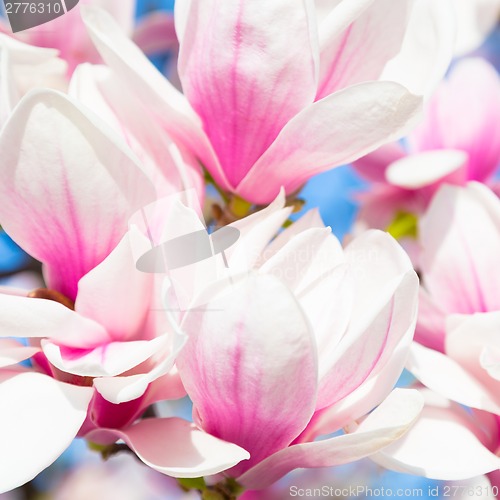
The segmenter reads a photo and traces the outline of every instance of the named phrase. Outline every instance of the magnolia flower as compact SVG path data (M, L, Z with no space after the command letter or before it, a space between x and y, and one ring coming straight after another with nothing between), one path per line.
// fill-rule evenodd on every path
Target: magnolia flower
M289 194L300 188L308 178L318 173L353 160L384 143L401 136L413 122L420 109L421 101L395 82L370 81L378 78L387 60L395 54L402 41L410 1L398 1L396 5L386 0L341 1L318 27L312 6L299 0L272 2L226 2L222 5L211 1L176 2L176 27L180 45L179 72L185 96L181 94L161 76L105 12L95 8L84 8L83 16L93 40L105 61L125 81L129 81L156 117L158 122L173 138L193 151L222 189L236 193L250 202L265 204L273 200L282 185Z
M0 295L0 400L3 408L0 417L0 491L9 490L29 480L56 459L76 435L87 436L101 444L113 443L117 438L104 428L130 433L139 447L151 440L151 426L174 445L163 449L165 471L175 475L201 475L221 471L248 456L245 450L202 433L188 422L176 418L148 420L133 424L149 405L159 399L175 399L186 394L173 367L175 356L184 342L184 336L171 327L156 300L155 276L137 271L132 246L150 244L136 228L128 226L131 215L156 197L155 189L127 147L100 121L73 100L56 91L34 91L23 99L4 128L0 137L2 164L0 170L0 220L3 228L21 247L43 264L47 287L28 294L6 289ZM17 363L32 358L32 368L19 367ZM22 346L16 338L31 338L30 346Z
M421 223L421 265L423 285L420 296L420 308L416 334L417 343L412 347L407 367L422 383L434 392L426 394L428 401L420 419L410 433L401 443L384 451L381 463L431 477L445 479L463 479L497 470L500 466L499 449L500 422L499 347L500 311L500 273L496 264L500 248L500 200L489 190L479 183L470 183L465 187L445 186L437 193ZM460 405L470 406L474 412L467 411Z
M424 119L407 138L405 147L399 143L387 145L357 161L354 166L361 175L373 182L370 192L362 195L363 205L359 216L361 221L370 227L387 228L399 213L410 213L418 216L424 212L434 194L443 183L463 185L470 179L493 185L492 177L500 161L500 124L497 118L500 113L500 82L495 69L483 59L466 59L457 63L447 80L442 83L428 104Z
M216 279L206 287L197 287L198 297L183 315L181 327L190 337L176 361L185 389L194 403L193 418L199 428L216 437L239 445L250 453L250 459L225 472L249 489L264 488L295 468L329 466L349 462L371 454L398 438L409 428L421 409L421 398L413 391L398 390L390 393L403 368L414 331L418 280L407 256L389 235L375 231L358 238L343 251L337 239L322 224L316 212L312 212L283 232L268 246L269 241L289 215L282 194L270 207L232 225L241 231L240 240L227 251L228 276ZM316 437L334 432L347 426L351 434L318 441ZM196 276L202 275L204 263L200 263ZM379 404L365 420L359 420Z

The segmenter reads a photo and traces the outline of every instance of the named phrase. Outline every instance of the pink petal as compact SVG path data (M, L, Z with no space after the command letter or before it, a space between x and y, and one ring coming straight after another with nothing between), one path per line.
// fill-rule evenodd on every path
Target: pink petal
M442 352L444 352L444 347L446 323L446 315L439 306L438 301L434 299L426 292L425 288L421 287L419 294L419 311L415 335L415 340L426 347Z
M459 480L466 479L493 471L500 467L500 459L488 450L479 439L482 432L471 414L467 410L428 391L423 391L426 396L426 404L420 416L409 432L399 440L373 457L376 462L388 468L401 472L410 473L435 479L448 480Z
M161 75L153 65L134 43L121 31L114 20L105 12L90 5L82 9L82 16L92 39L105 61L116 73L122 82L126 82L133 93L140 96L144 105L156 120L158 124L174 138L196 154L215 179L221 188L226 189L230 187L210 144L202 128L200 120L189 104L186 98Z
M118 438L123 439L146 465L164 474L175 477L194 478L206 476L221 472L233 466L241 461L249 458L249 453L234 444L225 442L198 429L192 423L176 418L156 418L143 420L125 430L109 430ZM90 434L87 438L92 439L94 435Z
M0 465L0 493L16 488L30 480L56 460L61 453L70 445L86 417L88 405L92 395L92 388L73 386L59 382L47 376L30 372L18 374L4 372L0 377L0 399L2 403L2 411L0 415Z
M275 139L288 121L313 101L316 87L316 58L311 14L302 0L275 0L271 4L265 0L254 0L251 5L243 0L222 4L215 0L201 2L192 1L180 46L179 61L179 72L184 92L203 123L203 127L210 140L231 185L236 186Z
M352 164L358 173L368 180L376 182L385 182L385 171L388 166L395 161L399 160L405 156L405 151L399 143L391 143L381 147L373 152L361 158Z
M424 273L424 284L430 295L439 301L440 306L447 312L466 313L483 312L500 309L500 273L496 271L496 259L500 251L500 202L487 188L478 184L472 183L466 188L443 186L434 198L426 215L421 221L420 228L422 249L421 266Z
M167 12L156 11L149 14L139 20L134 32L133 40L143 52L149 55L156 54L164 54L170 51L175 51L178 47L178 43L175 31L173 15Z
M118 377L102 377L94 380L94 387L104 399L114 404L118 404L140 398L149 390L147 395L148 401L154 402L156 397L163 394L167 400L185 396L185 391L178 380L178 375L174 367L176 358L186 341L186 337L184 333L178 326L172 314L168 309L168 305L163 304L169 325L168 329L173 332L162 342L163 347L151 361L147 367L142 367L142 373L131 373Z
M83 316L94 320L104 326L113 340L120 341L128 340L131 336L135 340L141 340L140 329L144 324L148 311L151 307L150 298L153 291L153 275L138 271L132 253L132 239L136 240L136 244L142 244L145 249L149 249L149 241L134 227L123 238L117 246L105 260L82 278L78 284L78 295L75 304L75 311Z
M386 184L377 183L371 186L369 191L360 193L357 197L360 203L360 210L358 216L362 228L373 228L380 229L385 231L394 220L397 213L401 211L409 213L420 213L425 208L422 203L418 191L414 197L411 192Z
M59 303L51 300L30 298L0 294L0 337L33 338L49 338L60 343L66 343L74 347L86 349L104 343L109 342L110 338L105 329L97 323L78 314Z
M330 357L324 357L320 350L320 366L328 369L320 382L320 393L317 408L325 408L317 413L300 439L311 439L315 436L336 431L349 421L360 417L378 405L391 391L403 370L413 336L416 318L418 282L407 255L391 236L379 231L368 231L347 246L345 251L352 291L348 289L353 295L349 326Z
M470 374L455 361L449 357L437 352L414 343L410 352L406 367L424 385L440 395L464 405L495 413L500 413L500 395L493 388L484 385Z
M377 80L388 61L399 52L403 39L412 2L408 0L399 1L395 3L390 0L378 0L369 2L340 2L320 26L320 49L321 53L320 76L317 95L317 100L347 86L366 81ZM346 19L353 20L346 26Z
M494 67L484 60L478 58L460 61L454 68L449 77L441 86L431 100L425 119L411 135L411 144L418 150L445 149L455 149L465 151L468 156L467 179L483 181L491 176L500 162L500 128L497 117L500 112L500 80ZM466 121L461 117L467 117Z
M36 46L56 48L68 63L70 74L79 63L90 62L95 63L99 61L99 56L86 31L80 15L80 8L87 4L91 4L101 7L110 13L116 21L126 32L131 33L134 19L135 0L79 0L79 7L69 10L65 15L52 20L50 30L44 24L19 33L17 36L29 43Z
M265 203L275 196L281 185L290 193L301 187L304 182L314 175L340 165L351 162L384 144L400 137L412 126L421 108L421 99L410 94L402 87L392 82L369 82L349 87L325 98L306 108L288 123L271 146L237 187L238 193L246 199L259 203Z
M267 487L287 473L297 468L309 468L339 465L354 461L373 454L401 437L411 426L422 409L423 399L417 391L397 389L350 434L315 442L293 445L267 458L238 478L239 482L249 489L259 489Z
M61 94L52 91L41 90L32 93L23 100L5 127L0 138L0 153L3 159L0 171L0 195L3 201L0 207L0 219L4 228L14 240L33 256L44 263L48 285L72 299L76 297L78 280L105 258L120 240L127 228L128 217L154 196L152 186L130 155L108 132L103 126L75 103Z
M394 350L408 331L413 330L416 320L417 295L418 291L418 280L414 272L410 271L400 281L381 309L372 318L368 315L361 322L351 321L346 333L340 341L333 356L329 359L329 371L320 379L317 409L325 408L343 399L360 386L373 372L377 373L391 358ZM352 319L357 319L355 310ZM380 296L385 293L381 289ZM401 364L401 372L405 365Z
M308 426L300 438L300 442L311 440L319 436L338 431L347 424L365 415L378 405L390 394L401 374L408 356L409 349L413 336L413 326L411 326L404 335L397 346L393 349L390 356L383 365L377 366L363 383L356 389L339 402L316 413Z
M274 277L250 275L217 295L200 311L193 310L189 312L182 326L189 336L189 340L177 359L177 365L187 392L194 403L194 416L199 425L211 434L244 447L251 453L250 463L254 464L288 444L303 430L314 409L317 372L314 343L305 318L294 298L284 285Z

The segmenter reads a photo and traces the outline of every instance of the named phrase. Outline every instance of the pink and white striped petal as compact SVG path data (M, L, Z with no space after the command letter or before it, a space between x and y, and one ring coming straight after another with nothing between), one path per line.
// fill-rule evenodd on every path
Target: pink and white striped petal
M307 424L314 410L317 379L316 350L307 320L290 291L275 276L251 275L235 282L233 286L218 293L213 289L208 290L213 298L200 310L189 311L181 327L190 338L176 360L185 387L194 404L193 414L198 425L211 434L240 445L251 453L250 462L243 464L242 468L257 463L265 457L291 443Z
M141 247L146 251L150 249L150 241L133 226L106 259L82 278L78 284L78 296L75 303L75 311L85 317L93 320L105 327L112 339L118 342L125 341L132 337L136 340L143 340L140 332L145 322L146 316L150 308L151 296L153 292L154 278L152 274L142 272L137 269L132 250Z
M313 102L316 90L317 54L311 2L300 0L254 0L251 4L243 0L225 1L208 0L201 2L191 2L185 21L179 56L179 72L184 92L203 123L203 127L232 186L237 186L278 135L287 122L306 106Z
M413 1L403 0L395 3L390 0L363 0L355 2L341 2L330 13L320 26L320 77L316 99L320 99L332 93L348 86L367 81L378 80L387 62L400 51Z
M497 270L496 257L500 252L500 203L494 194L484 186L477 183L469 183L465 188L446 185L441 188L434 198L425 216L421 219L420 228L422 250L420 262L425 278L425 287L433 298L439 298L440 305L448 313L458 313L467 314L497 310L500 309L500 274Z
M44 263L48 286L75 300L78 280L106 257L126 233L129 216L154 197L153 186L142 172L128 150L111 135L107 128L78 104L62 94L47 90L37 90L25 97L4 128L0 137L0 153L2 160L0 171L0 221L7 233L30 254Z
M409 93L404 87L392 82L368 82L349 87L333 94L305 108L287 123L271 146L255 164L252 169L237 187L238 193L246 199L258 203L266 203L276 196L279 186L284 186L287 192L293 192L302 186L311 176L343 164L349 163L374 150L383 144L399 138L414 126L421 110L421 99Z

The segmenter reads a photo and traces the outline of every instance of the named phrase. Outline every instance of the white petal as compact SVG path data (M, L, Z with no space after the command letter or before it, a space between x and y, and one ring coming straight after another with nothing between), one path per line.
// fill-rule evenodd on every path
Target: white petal
M488 389L452 359L436 351L424 347L419 344L413 343L406 367L423 384L437 393L452 400L465 405L499 414L500 410L500 395Z
M45 375L34 373L22 373L5 377L0 376L0 400L2 404L0 415L0 492L5 492L21 485L30 480L52 463L71 443L86 417L88 405L92 396L92 388L73 386L59 382Z
M249 458L249 453L234 444L225 442L198 429L193 424L178 418L156 418L143 420L127 429L119 431L110 431L126 442L146 465L164 474L175 477L188 478L195 478L211 475L225 470L244 460ZM91 433L87 438L92 439Z
M466 479L498 469L500 465L500 458L491 453L481 442L478 437L479 431L474 432L475 422L471 414L465 409L442 398L431 395L427 400L422 413L408 433L400 440L386 448L381 452L372 458L379 464L397 471L416 474L435 479L450 480L457 480Z
M390 184L407 189L418 189L430 185L460 169L466 165L468 158L466 152L455 150L438 150L436 151L430 151L405 157L389 165L385 173L386 179Z

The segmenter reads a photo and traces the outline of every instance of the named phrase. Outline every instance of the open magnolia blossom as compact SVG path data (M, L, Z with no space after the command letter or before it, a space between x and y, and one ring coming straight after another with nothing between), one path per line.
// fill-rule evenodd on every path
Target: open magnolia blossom
M267 208L231 225L241 232L240 240L226 251L226 269L221 258L196 264L192 277L209 276L210 265L220 265L222 270L207 287L207 279L197 281L193 288L193 307L182 313L180 328L190 337L177 358L177 365L183 384L194 405L193 418L198 427L213 436L236 444L249 452L250 458L225 472L247 489L263 489L294 468L329 466L349 462L372 454L403 435L420 412L422 399L414 390L392 390L405 364L415 325L418 288L418 279L406 254L388 234L376 231L370 232L352 242L344 251L314 210L269 242L290 213L282 195ZM179 208L184 230L189 233L202 227L195 213ZM347 427L348 434L319 441L314 439L334 432ZM136 450L133 436L123 436L128 445ZM148 465L163 469L150 460Z
M131 215L156 197L155 189L127 147L104 124L73 100L57 92L46 90L29 93L15 111L0 135L0 188L1 196L0 219L3 227L21 247L43 264L47 288L28 293L5 288L0 295L0 400L3 408L0 417L0 492L12 489L29 480L54 461L76 436L92 435L94 441L110 444L110 433L95 433L100 429L117 429L133 436L138 448L151 441L151 433L161 434L173 445L164 449L164 470L174 475L198 476L221 471L248 457L247 451L201 432L188 422L176 418L133 423L154 401L181 397L186 393L173 366L175 356L184 343L184 335L171 326L159 299L158 278L137 270L131 248L150 244L136 228L128 226ZM30 338L29 346L22 345L16 338ZM30 369L17 364L31 358Z
M367 226L386 229L399 214L407 213L419 216L425 211L436 191L444 183L462 185L471 180L487 183L496 188L493 175L500 162L500 81L495 69L486 60L470 58L457 62L447 79L439 87L427 105L424 120L407 136L404 147L401 143L388 144L354 163L356 170L364 177L374 183L369 191L361 196L362 206L359 216L360 221Z
M315 174L351 161L387 142L402 136L414 122L421 108L421 100L396 82L376 81L388 60L396 54L402 42L411 1L401 0L395 4L386 0L341 1L319 25L312 3L295 0L245 2L181 1L176 2L175 22L180 45L179 72L184 95L161 76L106 12L90 7L81 10L90 34L103 59L123 81L130 82L156 118L156 123L196 155L222 189L234 193L253 203L264 204L273 201L282 185L288 193L293 193Z
M442 479L463 479L498 470L500 466L499 452L500 448L500 357L500 273L496 264L500 249L500 200L482 184L470 183L466 187L442 186L421 223L421 266L423 285L420 295L420 308L415 342L406 366L422 383L434 392L426 391L427 402L421 418L404 440L382 452L381 462L400 470ZM472 408L473 412L466 410L461 404Z

